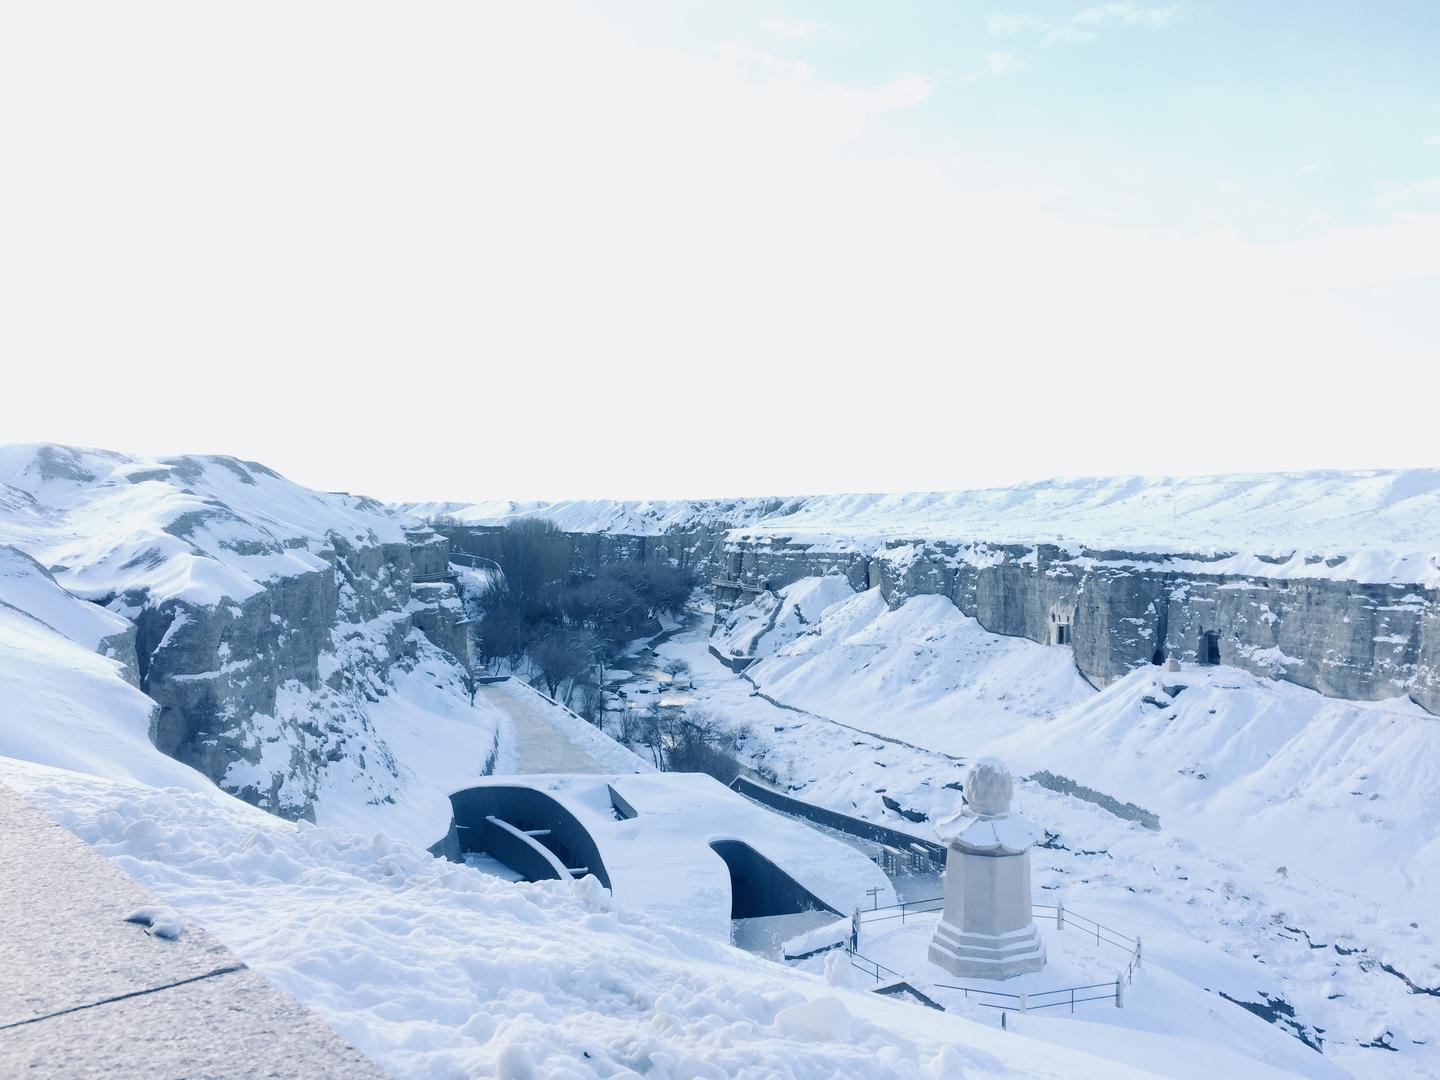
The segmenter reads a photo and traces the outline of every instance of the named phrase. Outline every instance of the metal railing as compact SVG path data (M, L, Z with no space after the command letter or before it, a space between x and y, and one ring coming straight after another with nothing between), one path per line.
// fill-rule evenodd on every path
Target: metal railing
M903 924L909 916L925 913L931 913L943 907L944 896L935 898L904 902L860 911L860 920L862 925L899 919Z
M713 578L711 582L712 588L727 588L745 592L758 594L766 590L761 586L741 581L737 579Z
M849 953L852 966L871 976L877 983L887 981L883 976L889 976L891 981L905 979L901 974L867 957L853 951Z
M1011 993L955 984L933 983L936 988L961 992L965 998L987 1007L1024 1013L1034 1010L1067 1005L1072 1013L1076 1005L1097 1001L1114 1001L1116 1008L1124 1007L1125 994L1142 962L1142 944L1139 936L1131 937L1065 908L1062 902L1058 904L1032 904L1032 913L1054 919L1057 930L1064 930L1069 922L1088 936L1093 935L1097 943L1121 949L1128 955L1126 965L1113 981L1039 991ZM907 918L938 911L945 901L943 897L916 900L855 912L860 926L897 919L904 923ZM870 976L877 982L903 980L905 976L858 952L853 938L844 943L853 967Z
M491 569L503 573L499 563L492 559L472 554L468 552L452 549L448 554L449 561L475 568L482 568Z
M1089 1002L1119 1000L1123 1002L1123 993L1119 990L1119 978L1115 981L1032 993L1022 992L1014 994L963 986L938 983L932 985L938 988L961 992L967 1000L973 999L981 1006L1024 1013L1045 1008L1068 1005L1072 1014L1076 1005ZM1005 999L999 1002L982 1000L986 997ZM1089 994L1096 990L1105 990L1105 993ZM1055 1000L1036 1001L1053 997Z

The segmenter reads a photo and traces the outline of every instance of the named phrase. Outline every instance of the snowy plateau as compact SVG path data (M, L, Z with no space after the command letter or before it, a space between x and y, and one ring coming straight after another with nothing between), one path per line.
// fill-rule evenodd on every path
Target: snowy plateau
M407 1077L1375 1077L1440 1075L1440 722L1432 708L1440 557L1440 472L1318 473L1163 481L1067 481L984 492L675 503L403 504L308 490L255 463L214 456L150 460L57 446L0 447L0 781L107 858L392 1075ZM653 762L526 686L475 693L466 603L496 529L525 516L554 521L576 574L620 556L684 564L699 579L687 612L635 648L647 661L612 673L627 698L703 713L725 732L739 768L783 795L933 844L935 823L960 809L967 766L982 754L1002 757L1016 773L1016 803L1044 839L1031 851L1036 905L1059 905L1144 942L1144 962L1116 1001L1028 1012L984 1007L909 960L933 919L863 927L858 952L901 973L943 1009L883 993L836 949L791 961L734 945L712 918L670 917L589 875L529 883L498 865L431 854L452 826L452 792L528 772L528 759L586 761L591 792L662 791L655 815L684 809L685 789L650 780ZM1127 958L1054 919L1038 919L1054 969L1024 979L1113 983ZM633 862L664 864L675 837L621 819L595 818ZM891 900L873 864L858 878Z

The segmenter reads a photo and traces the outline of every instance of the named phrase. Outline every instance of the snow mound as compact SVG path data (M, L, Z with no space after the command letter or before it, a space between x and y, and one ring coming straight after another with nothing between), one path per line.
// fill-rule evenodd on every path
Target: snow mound
M802 579L784 587L778 593L764 592L750 603L736 608L716 635L714 643L725 655L738 658L772 654L815 626L829 609L854 595L854 591L844 576L837 573Z
M94 652L94 632L111 629L110 619L125 622L96 608L94 622L71 610L70 604L84 604L63 592L37 567L26 573L26 563L9 556L0 583L0 651L0 700L5 706L0 721L0 754L100 777L208 792L221 797L210 781L196 771L156 751L149 738L154 702L125 680L121 663ZM46 622L47 617L79 634L79 642L63 635ZM9 600L23 598L34 605L34 615L10 605Z
M1440 722L1410 701L1348 702L1230 668L1187 665L1179 673L1141 668L1049 721L985 741L984 752L998 752L1025 770L1046 769L1157 813L1165 826L1182 823L1186 834L1216 850L1227 849L1240 834L1250 855L1269 869L1283 865L1291 881L1305 874L1321 889L1355 893L1398 913L1424 911L1440 888ZM1303 840L1319 835L1323 844Z
M29 615L44 626L92 651L99 651L112 639L126 636L131 630L131 623L122 617L72 595L56 582L52 574L33 558L16 548L6 545L0 547L0 604Z
M746 671L755 684L774 697L854 727L956 753L970 752L976 729L1009 730L1026 721L1049 716L1094 694L1075 669L1070 652L987 632L976 620L963 614L945 596L916 596L892 611L876 587L826 608L815 626Z

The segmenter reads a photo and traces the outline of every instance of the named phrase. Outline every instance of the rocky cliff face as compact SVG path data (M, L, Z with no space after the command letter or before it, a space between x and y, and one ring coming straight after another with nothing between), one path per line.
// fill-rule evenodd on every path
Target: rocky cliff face
M182 458L143 463L114 454L57 447L10 447L0 450L0 537L31 555L68 591L120 616L118 633L99 644L123 661L136 683L155 703L150 736L157 747L245 799L286 817L311 816L323 786L339 774L368 801L385 802L404 784L404 772L373 718L377 706L396 692L396 678L424 663L455 666L467 643L443 537L370 500L307 491L257 464L226 458Z
M1411 471L1199 478L1173 481L1081 480L983 492L904 496L845 496L719 503L593 504L451 507L452 523L442 528L459 548L494 558L493 529L514 516L551 516L571 531L557 540L578 573L615 558L670 559L713 580L717 602L729 605L807 577L839 571L856 590L878 586L892 607L915 595L943 594L990 631L1072 649L1077 669L1097 688L1166 657L1228 664L1339 697L1372 700L1407 695L1428 710L1440 714L1440 526L1440 471ZM1064 528L1092 536L1156 540L1124 546L1035 538ZM982 538L963 542L943 537L966 534Z
M1434 588L1396 582L1370 583L1331 578L1290 579L1205 572L1203 556L1177 560L1153 553L1063 549L1053 545L961 545L932 541L891 541L873 553L832 551L773 537L751 537L726 544L727 572L744 583L772 589L838 568L856 588L878 586L892 607L915 595L942 594L991 631L1073 649L1077 669L1094 685L1103 686L1140 666L1173 657L1192 662L1219 662L1347 699L1374 700L1408 695L1429 711L1440 713L1440 596Z
M701 525L685 525L654 534L642 534L584 531L565 531L553 535L547 542L555 545L557 564L569 565L572 573L588 576L604 563L629 559L669 564L693 571L701 581L722 574L725 564L725 539L730 525L722 519ZM502 557L498 525L470 525L440 521L434 526L459 553L499 562Z

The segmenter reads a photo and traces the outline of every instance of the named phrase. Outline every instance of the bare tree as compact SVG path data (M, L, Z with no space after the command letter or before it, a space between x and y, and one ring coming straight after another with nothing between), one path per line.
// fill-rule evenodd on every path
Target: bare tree
M736 743L715 716L707 711L697 709L686 712L675 720L669 728L666 761L669 770L707 773L728 784L739 774L740 769L736 754Z
M619 724L617 734L618 741L630 748L643 745L643 717L632 709L627 707L619 713Z
M572 685L572 694L577 697L576 710L579 714L594 725L603 729L605 710L605 693L603 684L595 675L594 669L589 669L585 674L575 679Z
M498 533L498 562L504 573L513 604L528 618L545 606L549 594L562 584L569 570L569 541L553 522L539 518L522 518L507 524Z
M690 669L688 663L678 658L673 658L665 662L661 669L670 678L670 684L672 688L679 684L684 676L687 686Z
M639 743L651 751L653 762L656 768L664 768L667 737L668 719L657 703L652 703L639 718Z
M529 659L545 684L551 697L559 698L561 686L586 674L591 665L594 646L588 635L556 630L531 645L527 652Z

